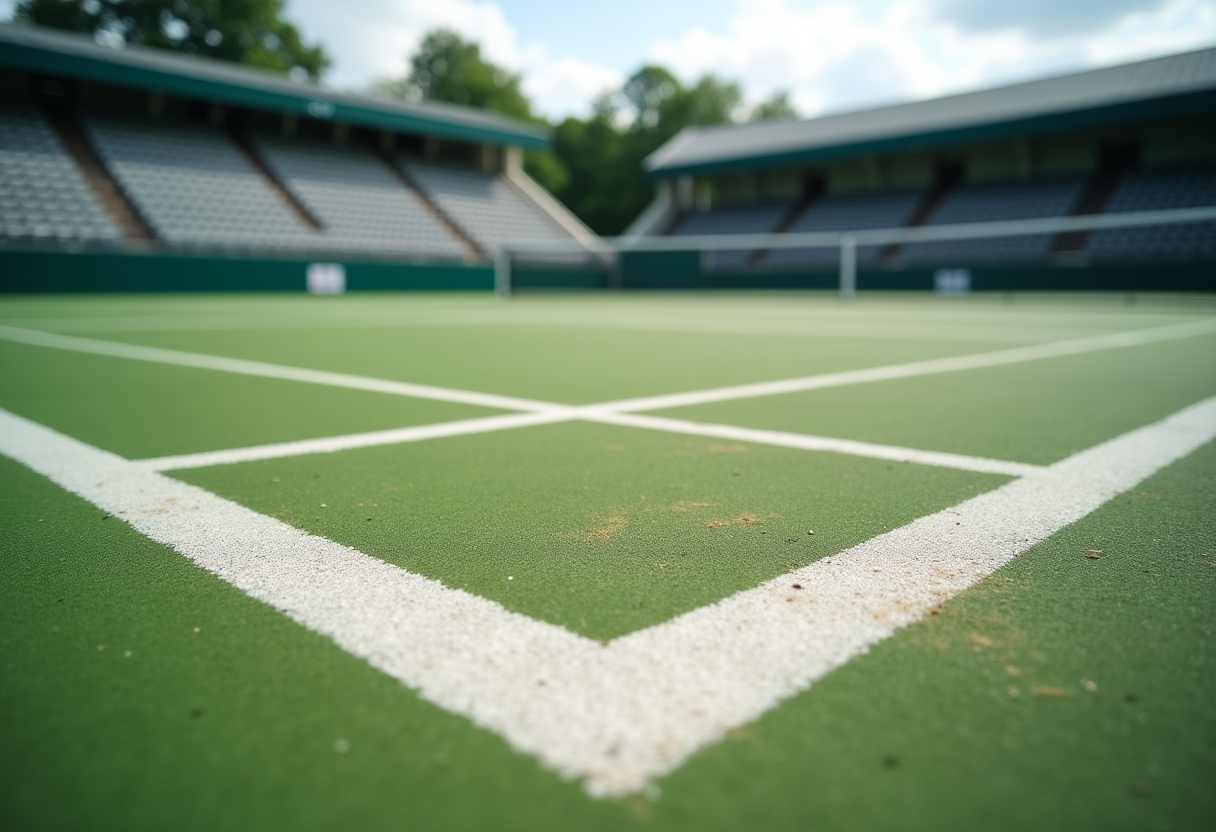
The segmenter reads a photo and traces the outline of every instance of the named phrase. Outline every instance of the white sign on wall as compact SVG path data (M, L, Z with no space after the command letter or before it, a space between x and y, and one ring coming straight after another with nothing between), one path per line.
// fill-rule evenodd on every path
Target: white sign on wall
M972 276L968 269L938 269L934 276L935 291L939 294L948 295L963 295L968 293L971 289Z
M344 293L346 286L346 278L344 266L338 263L310 263L307 268L307 289L310 294L327 295L335 295Z

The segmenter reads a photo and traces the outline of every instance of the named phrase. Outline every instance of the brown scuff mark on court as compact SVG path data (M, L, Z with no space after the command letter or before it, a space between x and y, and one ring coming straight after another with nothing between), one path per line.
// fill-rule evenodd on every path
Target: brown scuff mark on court
M616 536L628 526L629 522L624 516L618 515L608 517L597 520L598 525L586 530L569 533L560 533L555 536L560 538L571 539L589 545L606 542Z
M703 508L713 507L717 505L716 503L699 501L690 501L684 500L672 504L669 508L671 512L684 513Z
M708 446L708 452L713 453L742 453L748 450L747 445L736 443L731 444L721 443L715 443Z
M164 514L186 510L197 510L197 506L188 505L184 503L179 499L175 497L171 497L162 501L160 506L138 509L137 511L142 514Z
M763 523L764 520L750 513L743 513L735 517L724 521L713 521L708 524L708 528L719 528L736 525L751 525Z

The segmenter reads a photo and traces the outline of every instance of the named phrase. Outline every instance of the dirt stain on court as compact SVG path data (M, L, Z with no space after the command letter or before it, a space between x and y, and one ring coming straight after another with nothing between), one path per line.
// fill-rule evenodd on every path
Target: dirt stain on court
M743 526L759 524L765 522L762 518L750 513L743 513L728 520L717 520L713 521L708 524L708 528L718 528L741 525Z
M629 525L629 521L623 516L618 514L597 519L596 524L589 528L574 532L567 532L556 534L559 538L578 542L590 546L600 543L604 543L618 536Z

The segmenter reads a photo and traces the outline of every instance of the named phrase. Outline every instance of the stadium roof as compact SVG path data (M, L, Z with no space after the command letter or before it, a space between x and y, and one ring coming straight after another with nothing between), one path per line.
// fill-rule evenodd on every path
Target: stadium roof
M550 145L546 130L489 111L438 102L405 102L333 91L308 83L294 82L287 77L257 68L135 45L116 48L101 45L88 37L35 26L0 24L0 66L126 87L153 90L228 105L341 121L363 126L466 141L544 149Z
M1140 119L1216 110L1216 47L1183 54L981 91L806 120L685 129L647 158L644 165L653 178L788 165L875 154L924 149L1023 135L1031 135Z

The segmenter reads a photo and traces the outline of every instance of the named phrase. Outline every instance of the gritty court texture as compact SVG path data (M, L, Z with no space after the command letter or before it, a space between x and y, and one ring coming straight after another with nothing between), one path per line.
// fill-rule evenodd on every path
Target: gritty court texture
M527 297L363 295L343 297L25 297L0 300L0 623L0 822L6 829L699 829L989 829L1200 830L1216 816L1216 299L1201 297L865 296L846 308L829 295L699 295Z

